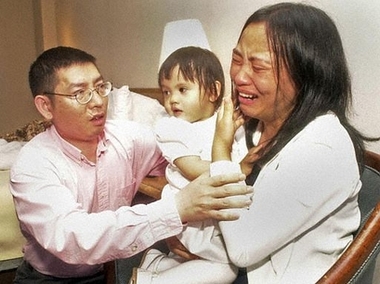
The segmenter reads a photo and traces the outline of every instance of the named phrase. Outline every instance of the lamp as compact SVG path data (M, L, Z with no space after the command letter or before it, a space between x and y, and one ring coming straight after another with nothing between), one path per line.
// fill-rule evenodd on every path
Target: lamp
M176 50L182 47L189 46L195 46L210 50L209 44L201 23L198 19L188 19L184 20L181 20L169 22L165 25L159 63L159 68L169 55Z

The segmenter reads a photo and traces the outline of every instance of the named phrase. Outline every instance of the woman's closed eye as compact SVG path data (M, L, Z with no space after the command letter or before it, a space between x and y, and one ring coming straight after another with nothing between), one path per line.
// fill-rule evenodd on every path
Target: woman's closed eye
M251 66L253 71L256 73L259 73L268 71L272 70L271 67L270 65L270 67L261 65L253 64Z

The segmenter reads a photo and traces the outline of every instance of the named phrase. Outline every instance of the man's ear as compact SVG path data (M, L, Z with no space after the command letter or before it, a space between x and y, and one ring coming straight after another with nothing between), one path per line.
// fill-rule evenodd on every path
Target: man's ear
M38 95L34 98L34 102L37 109L42 116L47 120L52 120L53 116L52 111L52 103L50 99L47 96L43 95Z
M221 83L219 81L215 81L215 89L214 91L209 97L210 102L215 103L213 102L217 101L218 97L220 96L221 88Z

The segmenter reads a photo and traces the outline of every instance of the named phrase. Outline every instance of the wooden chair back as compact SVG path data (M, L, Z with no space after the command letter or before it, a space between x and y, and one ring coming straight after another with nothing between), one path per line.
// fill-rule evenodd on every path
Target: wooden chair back
M373 152L367 151L365 154L365 167L361 178L363 185L358 199L359 205L362 215L361 225L353 241L350 245L338 260L317 283L320 284L361 283L372 283L376 262L380 249L380 159L380 155Z

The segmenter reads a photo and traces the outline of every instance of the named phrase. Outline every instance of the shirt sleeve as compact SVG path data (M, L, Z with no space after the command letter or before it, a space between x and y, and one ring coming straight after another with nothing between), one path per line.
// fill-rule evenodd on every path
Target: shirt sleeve
M168 199L162 199L147 205L139 205L131 207L123 206L115 211L108 210L96 213L88 213L75 200L68 189L57 181L47 180L37 175L27 177L13 174L12 178L11 189L13 195L18 217L21 223L21 229L28 240L33 239L49 252L65 262L73 264L95 264L107 262L112 259L129 257L143 250L156 242L181 232L182 228L174 200Z
M233 173L241 173L241 169L239 164L235 162L224 160L220 161L217 161L210 164L210 176L214 176L219 175Z
M105 210L91 213L77 200L81 190L76 190L76 175L71 164L66 163L60 152L43 152L40 147L25 146L20 157L11 170L11 190L22 231L28 242L25 249L33 248L43 254L47 251L51 254L69 264L98 264L119 258L127 258L145 249L158 241L182 232L182 224L173 198L162 199L147 205L127 206L122 206L115 210Z
M192 129L192 124L184 120L173 117L166 118L160 119L157 123L155 127L155 131L158 144L164 156L169 162L173 164L174 160L180 157L191 156L198 156L200 151L198 143L193 139L197 139L196 138Z
M138 165L135 169L136 172L138 172L142 169L149 169L149 173L146 175L153 176L164 176L166 167L167 167L168 163L163 154L160 148L159 148L153 132L151 129L146 129L146 131L149 131L149 135L141 136L138 143L140 144L138 148L134 151L139 151L139 155L140 155L136 161Z

